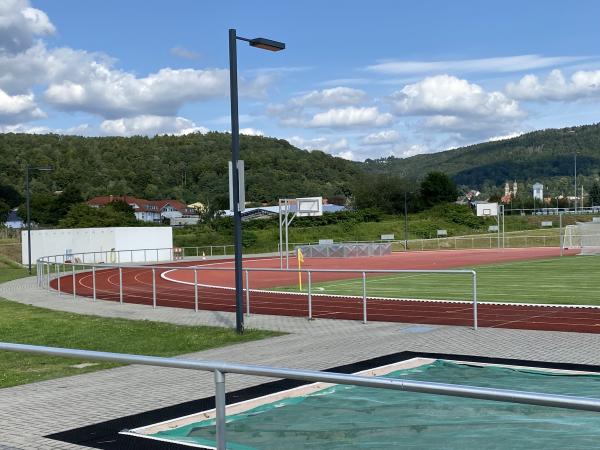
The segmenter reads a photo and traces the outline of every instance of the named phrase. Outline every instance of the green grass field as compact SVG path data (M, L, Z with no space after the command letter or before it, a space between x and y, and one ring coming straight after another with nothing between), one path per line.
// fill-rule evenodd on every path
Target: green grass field
M0 298L0 341L92 350L160 356L171 356L213 348L278 335L278 333L264 331L248 330L241 336L236 334L234 330L224 328L183 326L157 322L105 318L54 311L8 301ZM0 352L0 388L65 376L85 373L118 366L116 364L101 362L81 365L84 361L48 356L9 352Z
M477 273L478 300L483 301L532 303L600 305L600 257L590 256L571 256L567 257L476 266L472 267ZM400 274L389 276L378 276L374 274L367 277L367 296L379 297L429 299L468 300L472 298L471 275L427 274ZM358 279L318 282L318 274L313 273L313 291L321 294L362 295L362 279ZM287 286L277 290L297 291L297 286Z
M268 331L248 330L241 336L231 329L216 327L203 327L183 326L157 322L108 318L55 311L21 304L0 298L0 341L81 349L160 356L172 356L274 336L282 334ZM118 364L99 362L89 363L73 359L9 352L0 352L0 388L7 387L65 376L80 374L114 367ZM0 257L0 283L28 275L27 270L10 261Z

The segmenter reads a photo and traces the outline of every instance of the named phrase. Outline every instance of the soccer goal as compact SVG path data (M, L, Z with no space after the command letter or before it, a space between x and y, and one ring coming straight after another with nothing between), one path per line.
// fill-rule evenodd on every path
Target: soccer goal
M600 222L579 222L575 225L569 225L565 228L565 232L563 240L563 247L566 249L580 249L579 255L600 255Z

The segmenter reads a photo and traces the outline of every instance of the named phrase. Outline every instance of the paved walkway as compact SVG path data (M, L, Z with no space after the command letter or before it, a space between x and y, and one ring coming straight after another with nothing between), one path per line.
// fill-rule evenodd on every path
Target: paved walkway
M477 332L465 327L434 326L418 327L408 324L372 322L366 325L351 321L321 320L309 321L299 318L271 316L250 316L246 327L287 331L289 335L190 354L186 357L302 368L321 369L402 351L436 352L600 365L600 335L592 334L482 328ZM23 449L64 449L84 448L42 438L48 434L213 395L213 375L182 370L141 366L127 366L94 373L52 380L0 390L0 447ZM60 310L104 316L154 320L183 324L233 326L233 313L199 312L170 308L152 308L141 305L120 305L113 302L94 301L84 298L60 297L37 288L34 278L27 278L0 285L0 296L24 303ZM266 381L262 378L227 375L227 390L235 390Z

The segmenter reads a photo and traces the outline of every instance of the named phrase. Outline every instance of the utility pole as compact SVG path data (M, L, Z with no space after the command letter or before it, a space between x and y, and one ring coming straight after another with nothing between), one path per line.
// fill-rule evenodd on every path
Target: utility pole
M406 252L408 249L408 228L407 207L407 193L405 190L404 197L404 246Z

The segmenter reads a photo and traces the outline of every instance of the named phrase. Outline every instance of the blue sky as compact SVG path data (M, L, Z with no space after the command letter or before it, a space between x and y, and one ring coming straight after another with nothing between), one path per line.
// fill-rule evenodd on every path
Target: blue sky
M598 101L600 97L600 58L598 54L600 3L595 1L502 1L328 1L224 1L0 0L0 132L54 132L87 135L177 134L229 129L227 29L234 26L243 37L266 37L287 42L285 52L265 52L238 42L241 132L287 139L301 148L318 149L347 158L359 160L393 155L402 157L515 135L536 129L598 122Z

